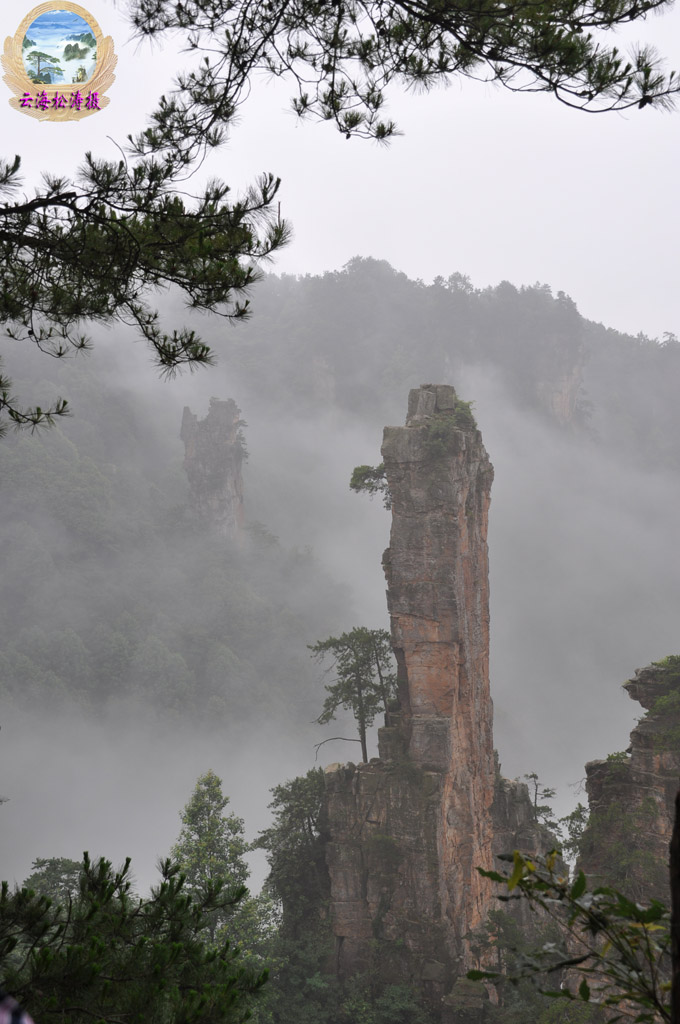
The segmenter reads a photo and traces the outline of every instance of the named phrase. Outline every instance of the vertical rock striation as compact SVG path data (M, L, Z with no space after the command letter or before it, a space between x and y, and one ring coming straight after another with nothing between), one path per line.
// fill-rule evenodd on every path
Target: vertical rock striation
M668 853L674 818L674 802L680 776L680 657L672 656L661 662L636 671L634 678L623 685L631 697L639 702L647 712L631 733L629 750L612 755L608 759L589 762L586 766L586 784L591 818L582 840L581 868L590 876L592 884L612 884L637 900L644 901L654 898L668 902Z
M221 536L233 539L241 539L244 522L242 466L245 455L240 410L234 401L211 398L208 415L201 421L188 407L184 408L180 435L185 447L184 468L189 481L192 505L198 520Z
M577 408L583 381L583 362L577 362L572 366L565 368L554 380L537 380L536 385L536 390L540 404L560 426L565 427L573 423Z
M480 924L486 911L487 887L475 866L491 866L491 809L494 785L492 706L489 689L489 599L487 537L488 512L493 470L469 409L459 403L452 386L423 387L410 393L406 427L385 429L382 452L392 504L390 546L384 557L393 645L397 659L403 735L409 758L418 767L441 774L441 812L437 827L438 882L441 911L459 953L462 936Z
M432 1003L443 1005L456 977L468 966L466 934L481 924L490 905L490 893L475 867L492 865L492 807L494 796L494 760L488 670L489 641L487 519L493 470L468 406L458 400L453 387L425 385L410 392L406 427L386 427L382 451L392 506L391 544L384 557L393 645L398 663L400 710L392 714L379 737L380 758L368 765L332 766L327 773L329 842L327 856L331 881L331 911L337 943L336 967L340 976L366 968L370 956L380 955L382 977L419 984Z

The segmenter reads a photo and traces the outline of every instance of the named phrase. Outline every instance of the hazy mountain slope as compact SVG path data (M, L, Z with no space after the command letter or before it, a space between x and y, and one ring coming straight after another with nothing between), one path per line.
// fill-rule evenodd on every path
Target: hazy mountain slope
M566 784L579 781L585 761L625 746L632 722L630 702L618 691L634 669L676 650L680 576L678 347L622 336L581 319L573 302L540 286L521 289L508 284L477 292L460 274L426 287L373 260L355 260L340 272L302 279L269 277L254 289L252 321L235 328L205 318L197 324L219 353L219 367L163 383L125 332L100 334L92 357L59 363L8 342L2 350L19 395L45 403L55 393L70 398L75 416L48 435L10 435L0 443L0 673L2 776L0 790L12 800L0 810L7 825L3 875L24 877L34 856L79 856L83 849L142 860L142 877L175 837L177 817L199 773L213 767L253 831L265 824L269 787L314 764L313 743L331 735L352 736L352 723L313 727L323 696L323 680L309 659L306 644L357 625L387 625L381 559L389 528L389 513L347 489L353 465L378 462L383 424L402 422L407 389L427 381L454 383L461 397L471 401L495 470L490 519L492 684L500 758L509 775L535 770L569 802ZM199 533L189 514L179 432L184 404L203 418L211 396L235 398L243 414L250 457L244 472L246 519L259 522L248 550L234 550ZM356 757L353 743L330 743L320 751L325 762Z

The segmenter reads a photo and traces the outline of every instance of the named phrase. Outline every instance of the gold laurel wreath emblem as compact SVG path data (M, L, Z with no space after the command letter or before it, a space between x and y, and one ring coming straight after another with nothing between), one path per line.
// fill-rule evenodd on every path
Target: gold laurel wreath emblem
M4 52L0 60L5 71L3 78L14 95L8 102L13 108L40 120L63 121L81 119L97 112L107 106L110 101L104 93L113 84L115 77L114 71L117 61L111 36L104 37L96 20L82 7L67 0L49 0L32 9L22 21L14 37L8 36L5 41ZM37 17L51 11L69 11L82 17L91 28L96 39L97 57L94 72L87 81L79 83L55 83L51 86L35 83L28 76L23 59L23 41L30 26ZM67 105L63 107L41 109L35 106L36 96L44 90L51 98L56 92L65 97ZM85 100L88 93L97 95L99 107L85 108ZM72 96L80 90L82 98L81 110L70 106ZM31 97L31 106L23 106L21 100L27 92Z

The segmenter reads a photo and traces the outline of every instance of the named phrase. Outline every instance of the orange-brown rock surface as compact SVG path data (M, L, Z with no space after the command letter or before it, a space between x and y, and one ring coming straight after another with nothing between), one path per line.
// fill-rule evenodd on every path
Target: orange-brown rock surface
M384 557L393 645L396 654L401 708L379 733L380 758L367 765L335 766L327 772L329 843L327 857L331 881L331 913L337 944L336 970L342 975L365 967L377 937L383 977L416 983L438 1004L467 965L466 933L482 924L491 896L475 867L492 865L492 807L494 796L494 762L488 670L489 615L488 602L487 519L493 470L468 406L458 400L453 387L425 385L410 392L406 426L385 428L382 452L392 506L391 544Z
M579 358L573 364L562 367L553 378L536 380L536 391L540 404L560 426L569 426L573 421L579 400L583 379L583 365L581 352Z
M655 898L668 902L668 854L674 816L674 802L680 779L680 657L674 656L635 672L635 677L623 685L629 695L646 709L647 713L632 731L628 751L586 764L586 786L589 800L590 820L582 842L581 866L595 884L612 884L636 899L644 901Z
M211 398L207 416L201 421L188 407L184 408L180 435L185 447L184 468L189 481L191 501L197 520L222 536L238 540L244 523L242 465L244 457L244 447L241 429L243 425L238 407L232 399L222 400Z

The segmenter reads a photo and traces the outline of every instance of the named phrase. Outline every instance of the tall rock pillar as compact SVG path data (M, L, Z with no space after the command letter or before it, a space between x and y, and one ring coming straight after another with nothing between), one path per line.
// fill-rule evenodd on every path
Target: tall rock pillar
M480 878L475 866L491 865L492 830L490 812L494 794L494 762L489 671L489 600L487 526L493 469L469 409L458 401L452 386L424 386L410 393L406 426L385 428L382 452L392 505L391 544L384 557L393 646L397 660L403 736L410 761L424 770L442 773L441 814L438 824L439 881L442 911L457 939L480 923L487 909L487 884Z
M680 774L680 656L673 655L638 671L624 686L630 697L640 703L646 712L631 733L629 749L586 764L586 780L590 817L581 841L580 865L593 885L612 885L642 904L652 899L667 903L669 847L675 814L675 800Z
M184 468L188 478L193 509L198 520L221 536L238 540L242 535L244 520L242 467L245 452L239 408L232 399L222 400L211 398L207 416L201 421L188 407L184 408L180 435L185 447Z
M365 967L379 938L382 976L419 985L432 1005L445 1006L455 981L469 967L465 935L482 923L491 904L487 886L475 868L493 866L491 810L494 796L494 763L488 669L489 639L487 521L493 470L468 405L459 401L452 387L425 385L410 392L406 426L385 428L382 452L392 506L391 544L384 557L393 645L398 663L400 710L390 714L379 739L380 758L367 765L332 766L327 771L329 845L327 849L338 973L353 973Z

